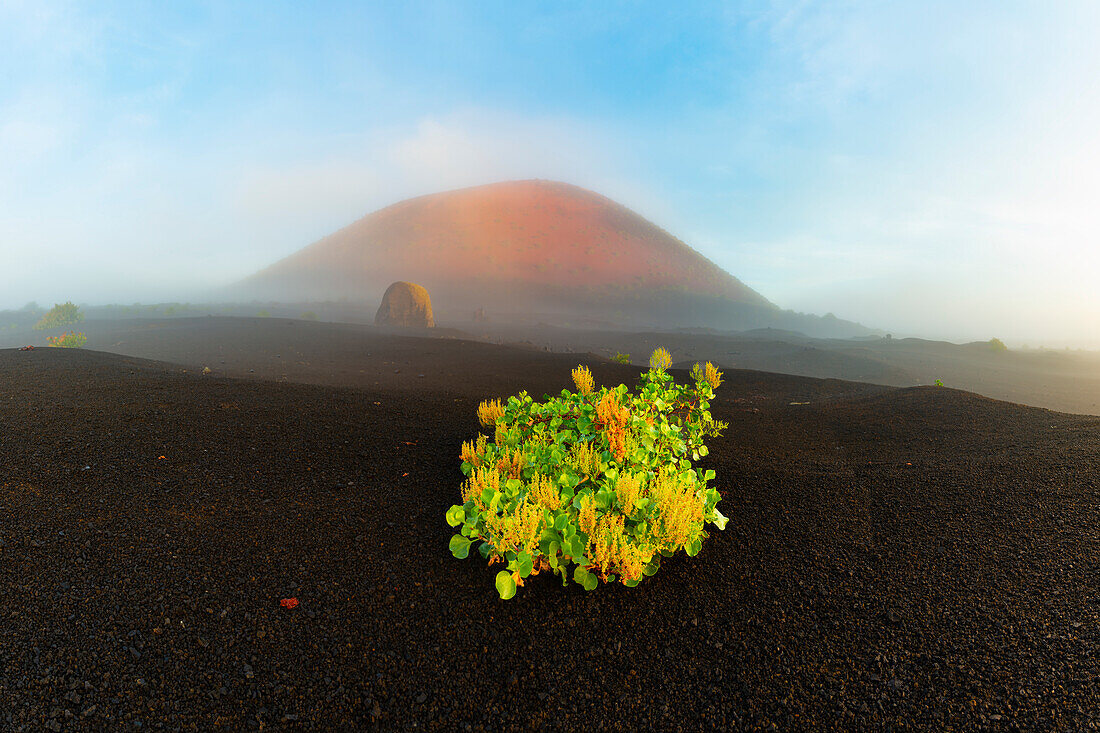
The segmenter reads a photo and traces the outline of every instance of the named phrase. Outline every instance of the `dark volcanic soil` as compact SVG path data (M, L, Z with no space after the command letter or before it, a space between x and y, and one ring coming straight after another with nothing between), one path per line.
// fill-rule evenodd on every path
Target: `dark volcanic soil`
M347 388L235 379L120 356L70 350L0 351L0 633L0 729L160 729L507 729L888 728L1085 728L1100 721L1100 418L1064 415L936 388L895 389L743 371L729 371L713 410L731 429L710 445L729 527L712 533L698 558L677 557L635 590L613 585L590 593L540 576L507 603L498 600L484 562L451 558L443 512L458 497L458 445L477 433L476 403L524 387L536 395L568 386L568 367L587 360L600 382L634 381L637 369L587 359L444 340L375 336L371 350L401 355L406 365L373 364ZM340 353L319 330L311 354ZM363 366L348 361L333 373L357 374ZM279 606L286 596L301 601L293 611Z

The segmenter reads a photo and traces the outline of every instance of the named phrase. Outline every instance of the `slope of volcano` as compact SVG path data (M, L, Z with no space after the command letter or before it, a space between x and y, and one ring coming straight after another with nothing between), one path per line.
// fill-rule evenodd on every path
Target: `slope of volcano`
M257 273L242 284L247 291L277 298L286 293L317 299L349 298L371 303L395 280L409 280L427 287L439 310L445 312L481 307L498 310L584 313L594 318L616 311L651 311L687 297L778 312L765 298L667 232L622 205L593 192L564 183L530 180L492 184L409 199L375 212Z

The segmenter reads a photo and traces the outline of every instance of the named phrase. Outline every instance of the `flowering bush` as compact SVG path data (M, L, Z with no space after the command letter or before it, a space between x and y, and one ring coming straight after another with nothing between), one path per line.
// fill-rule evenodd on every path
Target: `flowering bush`
M53 347L72 348L81 348L86 344L87 338L84 333L68 332L59 336L47 337L48 344Z
M44 314L41 318L33 327L36 330L48 330L78 323L84 321L84 314L80 312L79 308L71 302L67 302L63 304L56 304L51 310Z
M723 530L727 520L716 508L721 495L706 484L714 478L714 471L696 472L691 462L707 455L704 437L717 436L727 426L712 419L708 406L722 375L711 363L693 368L691 385L678 385L667 372L672 359L665 349L657 349L635 395L624 385L596 390L591 371L580 365L572 373L576 394L564 389L560 396L536 403L525 391L502 402L496 399L480 404L477 413L483 425L494 429L493 441L484 435L462 445L461 469L468 478L462 488L463 503L451 507L445 516L450 525L461 529L449 542L454 557L465 559L475 541L483 558L506 567L497 574L496 587L502 599L511 598L526 577L549 570L592 591L600 582L620 581L631 588L658 571L660 560L682 549L692 557L700 551L708 522Z

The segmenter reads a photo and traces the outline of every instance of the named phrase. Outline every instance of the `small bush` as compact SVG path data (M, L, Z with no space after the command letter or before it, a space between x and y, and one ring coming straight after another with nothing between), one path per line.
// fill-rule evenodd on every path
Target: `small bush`
M80 312L79 308L71 302L67 302L63 304L56 304L51 310L44 314L41 318L33 327L36 330L48 330L78 323L84 321L84 314Z
M992 338L988 343L991 350L998 352L1002 352L1007 351L1007 346L998 338Z
M943 387L945 386L941 379L936 379L934 383L934 386L939 387Z
M612 361L622 364L626 365L630 365L630 355L619 352L613 358L612 356Z
M256 317L261 318L266 318L270 317L270 315L269 311L265 310L261 310L257 312Z
M496 587L502 599L511 598L526 577L548 570L591 591L600 580L634 586L658 570L661 559L682 549L692 557L700 551L708 523L724 529L727 520L716 508L721 495L706 484L714 478L714 471L696 472L691 463L708 454L703 438L718 435L726 426L711 419L709 405L722 374L710 363L692 370L693 385L677 385L667 371L671 359L665 349L657 349L635 395L624 385L596 390L591 372L581 365L571 373L577 390L537 403L527 393L482 403L477 412L483 425L494 429L493 439L483 435L462 445L461 469L468 478L461 489L464 503L450 507L445 520L461 531L449 541L452 554L466 559L474 542L483 559L506 567L497 574Z
M87 338L84 333L68 332L59 336L47 337L47 341L50 347L71 348L82 348L87 342Z
M301 314L300 318L303 320L318 321L318 316L315 312L311 311L306 311Z

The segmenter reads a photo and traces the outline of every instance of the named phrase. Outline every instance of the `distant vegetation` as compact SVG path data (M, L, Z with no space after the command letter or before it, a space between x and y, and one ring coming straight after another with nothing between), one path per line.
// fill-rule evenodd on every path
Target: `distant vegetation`
M461 532L450 539L451 554L460 559L467 558L474 543L483 559L506 565L496 576L495 586L502 600L512 598L526 577L549 570L567 584L570 579L591 591L603 582L619 581L631 588L658 571L660 560L682 549L692 557L700 552L707 523L723 529L727 520L715 507L722 497L706 484L715 478L714 470L696 472L691 463L708 454L704 438L718 435L727 426L712 419L708 406L722 375L711 363L695 366L692 385L677 385L667 371L671 359L665 349L657 349L635 395L625 385L596 389L590 369L579 365L572 373L576 394L564 389L559 396L538 404L525 392L503 403L497 399L481 403L477 416L496 438L483 435L462 445L461 469L468 478L462 489L464 503L450 507L446 521Z
M318 315L313 311L306 311L301 314L300 319L303 320L318 321Z
M48 330L75 324L84 321L84 314L80 312L79 308L71 302L67 302L63 304L57 304L40 319L33 327L36 330Z
M621 364L628 365L630 364L630 355L619 352L614 357L613 356L611 360Z
M59 336L47 337L47 341L50 347L71 348L82 348L87 342L87 338L84 333L68 332Z
M993 338L988 342L991 349L996 352L1003 352L1008 350L1006 345L998 338Z

